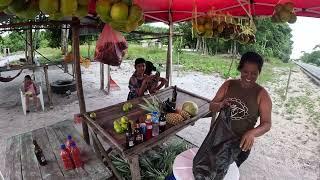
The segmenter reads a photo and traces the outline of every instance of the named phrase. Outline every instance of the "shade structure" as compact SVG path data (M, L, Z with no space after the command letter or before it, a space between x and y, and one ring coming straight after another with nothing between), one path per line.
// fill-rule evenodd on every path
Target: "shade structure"
M294 4L295 10L297 16L302 16L320 18L320 0L135 0L134 2L142 7L147 21L152 21L163 22L169 24L170 19L169 17L169 13L173 14L172 15L172 22L179 22L186 21L192 19L195 6L197 10L197 15L203 15L210 10L219 13L227 13L233 16L270 16L273 14L274 8L278 3L282 3L291 2Z
M191 148L179 154L175 159L173 165L173 173L175 177L176 180L194 180L193 172L192 171L193 163L193 159L197 152L199 148ZM228 171L225 177L224 176L224 180L238 180L240 176L238 167L237 166L235 162L233 162L229 167Z

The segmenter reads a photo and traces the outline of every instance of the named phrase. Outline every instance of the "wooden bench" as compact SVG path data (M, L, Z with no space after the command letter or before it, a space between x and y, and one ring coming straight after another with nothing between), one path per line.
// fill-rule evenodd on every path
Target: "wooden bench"
M6 145L5 164L5 179L12 180L21 179L25 180L48 179L52 180L69 179L109 179L112 175L111 171L107 168L97 156L90 146L86 144L81 136L74 127L71 120L66 120L50 126L42 128L29 132L8 138ZM63 163L60 157L60 145L66 141L67 135L71 135L79 148L84 162L84 167L76 170L70 170L66 171L63 166ZM44 166L40 166L34 153L33 139L36 140L39 145L42 149L45 157L48 163Z

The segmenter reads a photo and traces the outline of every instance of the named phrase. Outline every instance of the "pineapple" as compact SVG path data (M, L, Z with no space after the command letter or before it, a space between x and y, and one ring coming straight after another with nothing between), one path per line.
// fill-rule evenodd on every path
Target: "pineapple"
M178 113L184 118L184 120L190 119L189 118L191 117L189 113L183 110Z
M151 99L153 99L149 101L148 99L144 98L143 99L145 103L146 104L139 104L140 108L152 113L152 112L157 111L155 112L160 112L161 107L161 103L157 97L155 96L151 96Z
M180 114L176 113L169 113L167 114L166 115L166 122L173 125L176 125L184 121L184 119Z

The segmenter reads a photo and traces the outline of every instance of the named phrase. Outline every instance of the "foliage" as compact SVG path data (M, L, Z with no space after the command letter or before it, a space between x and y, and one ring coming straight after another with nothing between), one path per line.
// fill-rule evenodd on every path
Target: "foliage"
M25 33L21 31L15 31L13 32L12 32L6 36L3 37L3 43L1 43L1 49L7 47L5 48L10 48L10 50L11 52L22 51L25 49L25 39L22 38L25 36Z
M291 52L293 42L290 40L291 36L291 30L288 24L278 24L274 23L268 18L266 19L259 19L255 20L256 24L257 32L256 37L257 43L250 45L242 45L237 42L236 45L240 54L241 54L247 51L255 51L261 54L265 57L275 57L280 59L284 62L288 62ZM219 38L210 38L205 40L210 55L213 55L217 53L226 53L230 52L233 44L233 40L225 41ZM197 38L192 38L191 23L189 22L185 22L179 24L176 28L179 32L184 34L183 38L184 40L184 46L187 46L196 50Z
M310 53L308 53L304 52L304 53L300 59L304 62L313 64L319 66L320 66L320 50L317 50L317 47L318 49L320 45L318 45L314 47L314 51L313 51Z
M172 142L170 144L155 148L145 153L140 157L140 161L141 173L143 179L148 180L164 180L167 175L171 174L172 170L172 165L174 160L177 155L189 148L185 142ZM128 163L120 157L115 155L111 155L112 161L116 168L123 178L127 179L131 179L130 170Z

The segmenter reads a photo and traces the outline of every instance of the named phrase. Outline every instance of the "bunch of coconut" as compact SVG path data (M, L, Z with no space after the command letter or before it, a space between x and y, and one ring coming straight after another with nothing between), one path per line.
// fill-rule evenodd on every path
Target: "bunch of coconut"
M237 25L237 31L238 29L236 36L235 35L234 40L238 41L241 44L252 44L256 42L256 36L255 38L256 29L253 21L252 20L246 21L243 24L241 19L240 21Z
M292 24L296 22L297 18L297 17L294 11L294 4L292 2L288 2L283 4L278 4L275 6L274 13L271 19L272 19L273 22L278 23L285 23L287 22Z
M193 33L194 31L198 36L203 37L210 38L214 35L212 30L213 26L213 23L211 18L207 16L203 16L205 17L197 17L192 20Z
M109 24L114 29L118 31L126 32L130 32L136 29L136 28L144 23L143 12L141 8L137 5L130 2L118 0L98 0L96 3L96 11L102 21Z
M53 20L59 20L65 17L77 17L81 18L86 16L88 13L88 0L39 0L39 7L41 11L45 14L49 15L49 18Z
M0 11L3 11L5 14L10 15L15 15L21 18L26 19L34 19L40 12L38 2L38 0L27 0L29 1L23 0L0 0Z
M40 14L40 11L45 14L48 15L50 19L54 20L58 20L64 17L71 17L73 16L81 18L87 15L87 10L88 0L0 0L0 10L9 15L14 15L19 17L23 19L33 19Z

